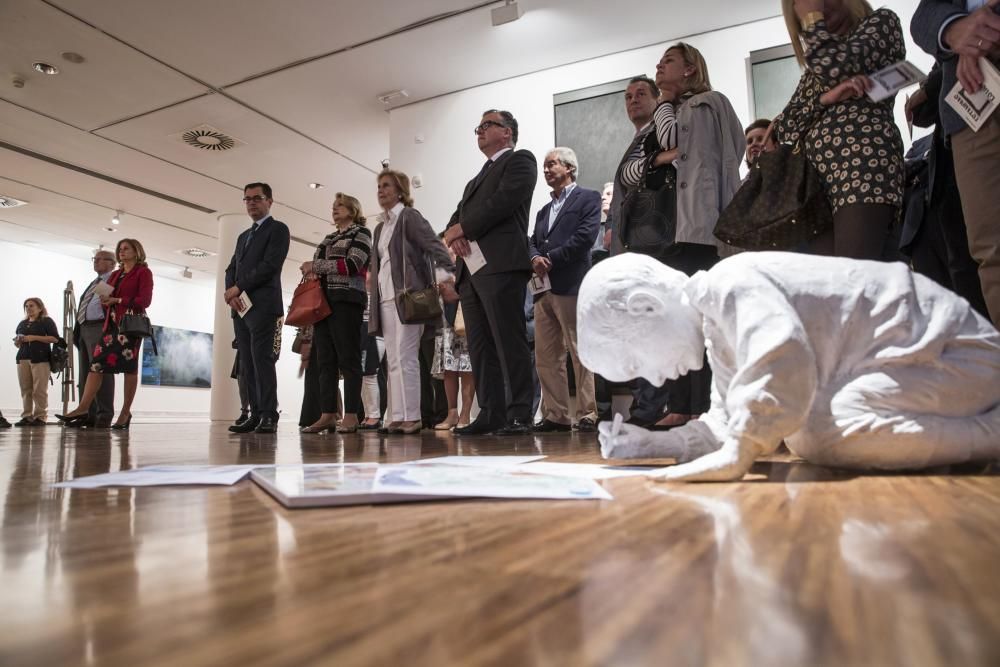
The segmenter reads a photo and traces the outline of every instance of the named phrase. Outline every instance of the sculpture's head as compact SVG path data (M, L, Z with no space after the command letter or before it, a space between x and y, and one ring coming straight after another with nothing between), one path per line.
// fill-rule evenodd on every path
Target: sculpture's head
M587 273L580 288L577 309L578 348L581 362L591 370L614 382L622 382L641 376L656 385L702 367L705 350L701 315L690 303L683 289L688 277L647 256L628 253L603 260Z

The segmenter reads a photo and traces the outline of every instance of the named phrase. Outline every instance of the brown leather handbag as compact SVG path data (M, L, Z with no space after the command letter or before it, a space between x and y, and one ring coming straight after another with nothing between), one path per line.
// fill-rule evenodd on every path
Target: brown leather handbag
M828 231L833 225L832 213L820 176L798 143L795 147L781 144L773 151L758 155L747 179L721 214L714 231L715 236L726 243L747 250L790 250Z
M332 312L324 292L323 281L316 279L303 279L295 290L284 323L290 326L300 327L312 325L328 317Z

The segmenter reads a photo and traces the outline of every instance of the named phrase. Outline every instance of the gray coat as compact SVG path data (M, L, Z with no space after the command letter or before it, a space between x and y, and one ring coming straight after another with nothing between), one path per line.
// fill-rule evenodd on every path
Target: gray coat
M388 246L391 259L391 274L398 293L402 290L419 290L437 284L431 265L454 272L455 266L442 242L435 234L430 225L417 210L411 207L405 207L400 214ZM378 278L380 264L379 245L384 223L380 222L375 229L370 264L372 275L371 288L369 292L369 334L382 336L380 304L382 300ZM423 324L438 325L440 318L435 318ZM397 299L397 311L403 318Z

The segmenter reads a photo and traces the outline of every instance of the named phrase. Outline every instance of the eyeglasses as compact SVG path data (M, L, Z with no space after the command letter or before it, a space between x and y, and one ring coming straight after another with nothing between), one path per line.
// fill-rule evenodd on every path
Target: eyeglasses
M503 128L506 127L503 123L487 120L478 125L474 129L474 134L479 134L485 132L490 126L494 126Z
M243 200L245 203L256 202L261 202L267 199L267 197L260 195L255 195L253 196L244 197Z

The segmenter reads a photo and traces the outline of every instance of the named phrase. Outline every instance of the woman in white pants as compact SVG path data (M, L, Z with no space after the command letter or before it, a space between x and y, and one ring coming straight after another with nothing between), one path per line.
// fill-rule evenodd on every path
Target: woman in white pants
M403 315L396 296L403 291L416 291L437 284L443 298L450 302L459 299L454 287L454 264L429 224L413 206L409 178L402 172L386 169L378 175L378 202L382 209L375 232L371 258L372 286L370 292L369 333L383 336L388 367L388 404L385 424L379 432L385 434L403 433L410 434L421 431L419 345L424 326L438 326L441 316L423 321L403 322Z

